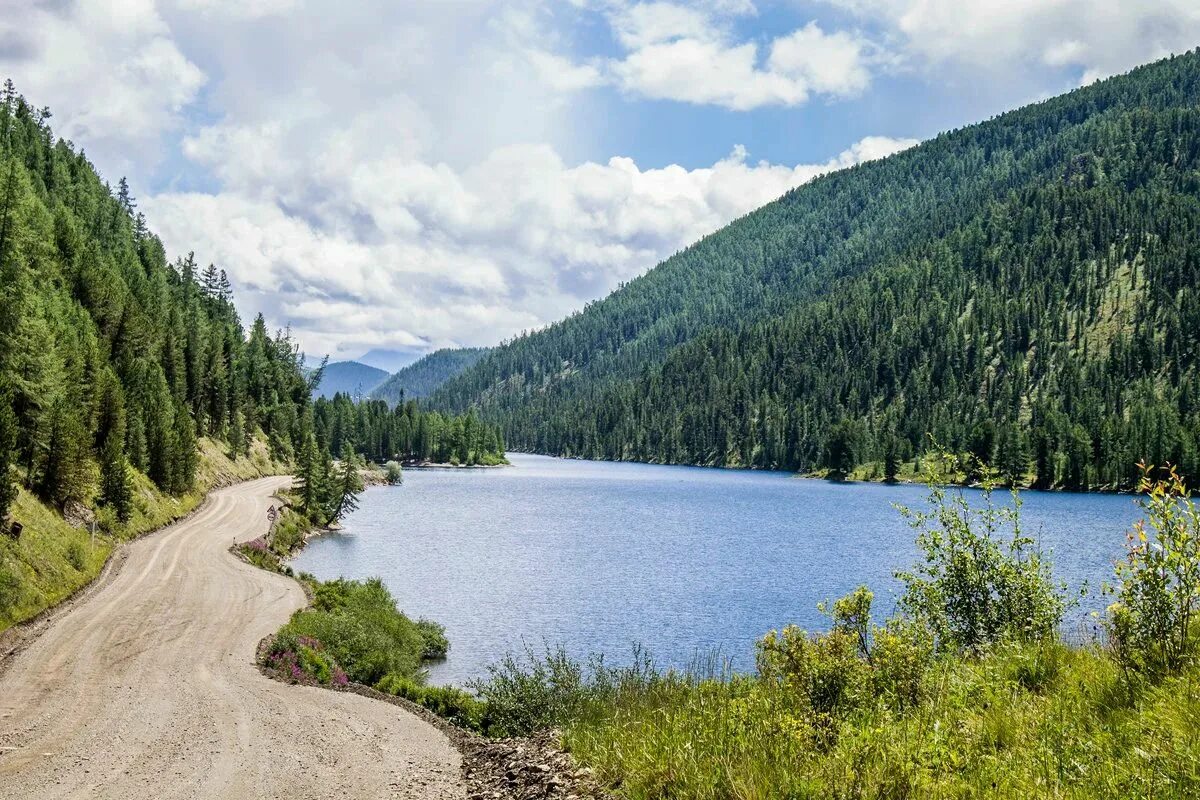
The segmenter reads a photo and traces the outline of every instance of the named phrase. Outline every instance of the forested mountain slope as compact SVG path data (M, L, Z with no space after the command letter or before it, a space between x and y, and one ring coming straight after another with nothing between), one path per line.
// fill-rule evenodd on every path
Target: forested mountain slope
M305 371L299 347L284 334L270 334L261 315L245 332L234 308L230 283L214 266L199 271L191 255L169 263L161 241L148 230L123 179L115 193L74 145L53 136L47 110L34 108L7 82L0 97L0 630L49 606L94 577L115 542L161 525L196 505L214 484L292 467L298 459L311 479L330 491L331 448L380 460L441 458L462 463L502 461L503 443L498 430L475 419L429 414L412 404L390 411L384 403L356 406L344 395L314 403L310 394L321 373ZM79 528L94 517L98 522L98 541Z
M918 455L934 436L941 446L977 453L1018 477L1035 473L1039 485L1090 488L1129 485L1137 459L1179 462L1190 475L1200 474L1200 395L1196 364L1200 306L1200 51L1175 57L929 141L904 153L819 178L714 234L559 324L501 346L436 392L431 401L446 409L479 408L484 418L501 422L510 447L585 457L796 469L848 469L857 463L898 461Z
M353 361L326 363L321 374L321 379L314 391L314 396L330 399L340 393L353 397L365 397L389 377L387 371L368 365Z
M398 371L371 392L371 397L395 405L405 400L421 399L427 397L448 380L474 365L488 352L488 348L444 348L426 355L414 363Z

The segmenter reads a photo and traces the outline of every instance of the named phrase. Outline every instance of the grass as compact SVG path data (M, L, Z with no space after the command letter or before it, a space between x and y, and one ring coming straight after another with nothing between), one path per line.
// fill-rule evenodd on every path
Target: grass
M493 731L519 735L543 728L561 728L563 746L621 797L639 800L674 798L760 800L814 798L1187 798L1200 796L1200 669L1194 667L1158 685L1129 685L1110 656L1097 646L1074 647L1055 643L1002 645L980 658L950 657L937 660L924 675L921 700L905 709L883 694L867 690L834 715L815 713L786 688L757 675L737 675L706 669L679 672L656 670L648 661L624 670L573 663L558 651L495 670L481 688Z
M97 516L97 532L94 541L89 531L67 524L62 515L22 489L11 514L22 523L25 528L19 541L0 535L0 632L61 602L96 578L117 544L162 527L192 512L212 489L255 477L285 473L288 466L272 462L265 441L254 440L248 456L231 460L222 444L201 438L196 489L179 497L161 493L146 476L134 471L134 510L129 522L121 524L102 510Z
M479 707L460 691L425 686L424 662L445 658L450 646L442 626L428 619L412 620L398 609L394 598L380 579L320 581L310 574L296 576L312 599L310 606L297 612L272 640L261 658L264 665L282 676L301 683L343 685L352 681L415 701L467 727L480 725ZM301 548L313 523L287 504L269 536L239 545L237 549L247 560L265 570L294 575L285 560Z
M1059 636L1063 605L1043 563L1029 555L1030 542L1019 533L1019 506L972 508L960 494L932 484L928 512L907 512L923 552L922 568L905 576L901 610L879 626L870 621L871 594L865 587L823 608L833 622L829 632L812 635L791 627L760 639L754 674L734 674L718 662L682 671L659 669L639 652L628 667L611 668L598 658L581 665L560 649L503 660L477 685L489 732L516 735L558 728L563 746L619 796L633 800L748 800L960 798L1200 798L1200 549L1200 514L1173 469L1168 478L1151 479L1152 468L1143 467L1147 524L1136 528L1117 576L1117 602L1103 621L1109 640L1069 646ZM1166 633L1180 633L1170 659L1159 658ZM1013 530L1010 548L1000 529L1010 522Z

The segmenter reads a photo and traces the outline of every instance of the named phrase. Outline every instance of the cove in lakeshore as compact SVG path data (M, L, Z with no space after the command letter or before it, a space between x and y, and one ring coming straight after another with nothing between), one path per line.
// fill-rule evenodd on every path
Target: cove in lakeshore
M485 675L487 665L522 647L561 642L576 657L599 651L612 663L627 661L636 641L644 645L660 665L684 665L718 651L738 670L753 670L754 642L769 630L792 623L814 630L828 627L816 604L867 583L875 592L877 613L889 611L899 586L892 573L917 561L914 532L892 505L921 506L928 491L922 486L825 482L786 473L572 460L510 453L511 469L406 470L403 486L369 488L341 534L314 539L292 564L321 578L381 576L408 615L433 619L445 625L452 646L448 660L430 667L430 682L459 684ZM1086 580L1091 590L1067 621L1068 633L1089 636L1095 621L1088 615L1109 603L1099 590L1123 552L1126 533L1142 513L1131 495L1023 492L1022 526L1050 552L1055 576L1075 593Z

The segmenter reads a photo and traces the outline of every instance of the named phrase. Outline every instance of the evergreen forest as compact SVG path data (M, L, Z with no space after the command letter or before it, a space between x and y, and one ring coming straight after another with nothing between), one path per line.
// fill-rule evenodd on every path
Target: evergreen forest
M892 157L822 176L718 231L562 322L498 346L433 393L432 405L455 413L476 408L483 419L499 423L512 449L589 458L850 473L869 463L887 478L939 447L999 466L1012 482L1075 489L1131 488L1138 478L1137 461L1178 464L1187 476L1200 476L1200 54L1195 50L941 136Z

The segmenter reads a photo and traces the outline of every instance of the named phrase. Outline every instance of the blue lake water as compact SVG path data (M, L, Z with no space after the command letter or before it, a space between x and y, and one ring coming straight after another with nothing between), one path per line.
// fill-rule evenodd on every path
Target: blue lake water
M461 683L484 674L486 665L529 644L561 643L579 657L598 651L618 662L629 655L633 642L643 643L661 664L687 665L695 656L719 651L739 669L753 668L753 642L768 630L792 623L815 630L826 626L815 605L866 583L876 591L877 607L890 608L898 586L892 574L913 564L917 556L911 529L892 504L920 505L926 493L922 487L832 483L777 473L567 460L512 454L513 467L475 470L407 470L403 486L369 488L341 534L316 539L293 563L321 578L381 576L409 616L433 618L445 625L452 645L449 659L429 670L433 683ZM1092 626L1086 612L1106 605L1098 590L1122 552L1126 531L1141 514L1131 496L1025 492L1023 525L1051 553L1056 577L1076 588L1086 580L1093 589L1068 624L1085 633Z

